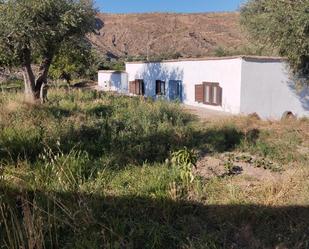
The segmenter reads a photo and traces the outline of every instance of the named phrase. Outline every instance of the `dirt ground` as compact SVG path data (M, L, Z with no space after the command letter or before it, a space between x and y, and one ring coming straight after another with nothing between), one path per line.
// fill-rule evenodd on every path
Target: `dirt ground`
M254 184L255 182L272 180L280 180L282 173L283 169L278 165L272 161L242 153L225 153L214 156L206 156L199 159L195 172L196 174L208 179L215 177L236 176L234 177L240 176L244 177L248 180L247 183Z
M185 110L197 116L202 120L210 120L226 118L233 116L232 114L225 112L212 110L210 109L199 107L188 105L183 105L184 110Z
M236 152L234 153L224 153L213 155L206 155L200 158L199 159L194 173L206 179L219 178L223 178L229 176L234 176L239 185L253 186L262 182L277 182L281 180L284 171L282 167L271 161L264 158L255 156L249 154ZM213 121L219 121L219 122L233 118L236 116L229 113L193 106L184 105L184 109L190 113L196 115L202 122Z

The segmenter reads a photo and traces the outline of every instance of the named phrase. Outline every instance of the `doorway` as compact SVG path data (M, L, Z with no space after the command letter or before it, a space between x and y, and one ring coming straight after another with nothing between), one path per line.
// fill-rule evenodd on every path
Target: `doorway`
M168 96L169 100L173 101L177 100L182 101L182 81L178 80L171 80L169 81L168 90Z

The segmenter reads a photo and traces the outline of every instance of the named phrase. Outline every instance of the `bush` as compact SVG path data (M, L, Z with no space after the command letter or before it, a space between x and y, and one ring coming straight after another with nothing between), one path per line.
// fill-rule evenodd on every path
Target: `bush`
M1 103L3 119L0 120L2 131L0 135L0 153L2 161L16 162L22 160L36 161L46 147L56 151L56 141L60 142L60 150L65 154L69 153L73 148L88 153L90 158L110 158L114 165L125 165L129 163L141 164L145 161L152 162L164 161L168 156L171 150L189 142L185 134L191 132L184 125L192 120L190 115L183 113L178 104L170 104L163 102L144 101L139 99L132 99L128 97L117 97L92 91L84 91L74 90L70 91L60 90L51 90L48 97L49 102L41 106L27 106L12 99L2 99Z

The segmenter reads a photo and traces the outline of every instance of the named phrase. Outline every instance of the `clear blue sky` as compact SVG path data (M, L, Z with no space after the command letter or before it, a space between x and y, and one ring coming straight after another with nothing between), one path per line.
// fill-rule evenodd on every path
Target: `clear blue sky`
M96 5L100 10L101 12L114 13L131 13L154 12L184 12L186 13L203 12L234 11L238 9L241 4L246 0L96 0Z

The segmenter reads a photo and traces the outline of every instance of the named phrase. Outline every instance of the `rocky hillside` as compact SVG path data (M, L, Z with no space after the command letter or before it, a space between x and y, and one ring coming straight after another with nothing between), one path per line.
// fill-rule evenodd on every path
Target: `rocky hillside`
M239 13L218 13L196 14L182 14L160 13L138 14L101 14L98 15L98 24L99 30L98 35L91 35L91 41L100 51L105 53L111 57L136 56L157 55L181 55L185 57L191 57L212 55L220 47L232 50L241 47L247 42L239 24Z

